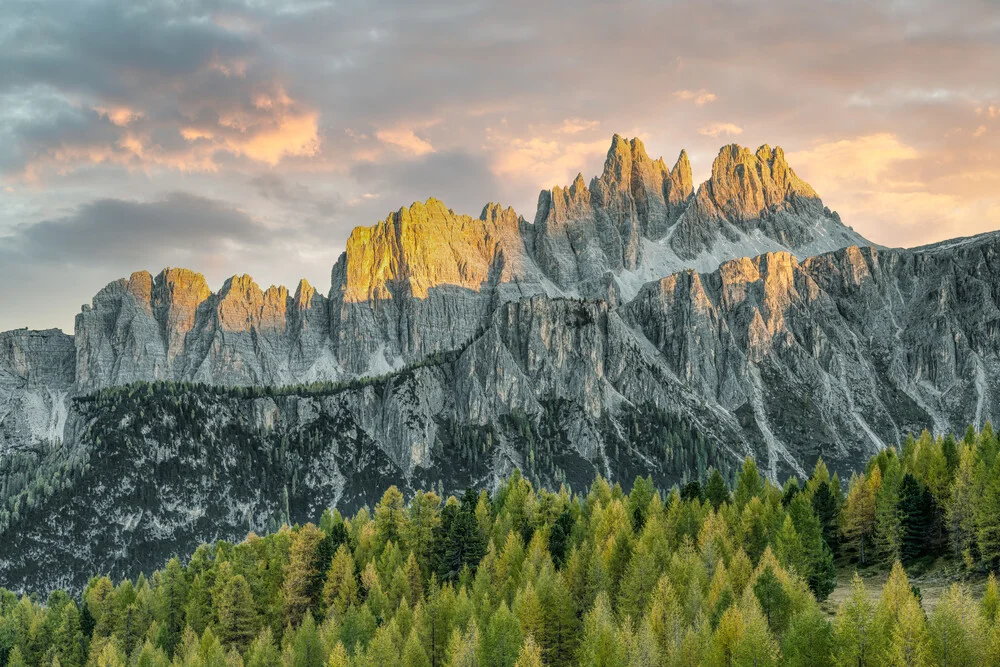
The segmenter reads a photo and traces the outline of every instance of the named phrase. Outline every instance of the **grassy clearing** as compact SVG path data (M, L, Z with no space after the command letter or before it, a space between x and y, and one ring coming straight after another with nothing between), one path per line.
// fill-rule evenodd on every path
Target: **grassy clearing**
M984 573L966 571L960 562L949 558L939 558L929 562L919 562L907 570L911 584L919 589L922 607L928 613L933 611L941 597L953 583L966 583L977 600L982 597L988 576ZM891 568L887 565L860 569L854 564L838 564L838 574L836 587L829 597L821 603L821 608L831 617L835 615L837 610L850 594L851 583L855 570L859 573L864 581L873 600L879 600Z

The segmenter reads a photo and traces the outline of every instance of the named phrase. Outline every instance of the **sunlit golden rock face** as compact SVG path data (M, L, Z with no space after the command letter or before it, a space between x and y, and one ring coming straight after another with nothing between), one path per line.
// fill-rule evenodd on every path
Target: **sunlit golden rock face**
M819 200L817 194L808 184L801 180L787 164L783 150L779 147L761 146L754 154L747 148L732 144L721 149L713 164L711 177L699 190L699 206L707 206L718 214L737 222L744 222L759 218L770 209L784 206L793 197Z
M184 343L187 333L194 328L198 307L211 296L211 292L203 275L187 269L179 268L166 268L157 277L157 288L153 301L153 308L157 320L163 323L163 329L167 338L166 342L166 353L168 366L184 351Z
M345 281L341 287L345 303L392 298L395 293L425 299L430 288L440 285L451 285L477 291L489 280L508 280L512 277L499 258L517 260L526 253L520 237L519 216L510 208L502 209L496 204L487 205L479 219L456 214L437 199L431 198L424 202L417 202L390 215L375 226L355 228L348 240L344 259Z
M217 309L218 327L224 331L245 332L256 330L266 333L284 332L286 328L286 313L289 303L288 290L283 286L271 286L264 292L249 275L245 274L228 279L219 294Z

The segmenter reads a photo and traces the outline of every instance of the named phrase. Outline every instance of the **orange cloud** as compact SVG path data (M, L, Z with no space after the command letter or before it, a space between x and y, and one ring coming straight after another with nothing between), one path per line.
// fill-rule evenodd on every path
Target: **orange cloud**
M399 128L385 129L376 131L375 135L378 140L384 143L399 149L405 153L415 156L421 156L429 153L433 153L435 149L429 142L417 136L413 129L408 128L398 127Z
M564 134L577 134L581 132L597 129L601 123L596 120L587 120L580 118L570 118L564 120L561 127L558 131Z
M892 180L891 167L899 161L916 159L920 153L914 148L904 144L892 133L881 133L855 138L821 143L808 150L788 153L788 161L801 175L810 174L810 183L822 194L824 184L834 187L848 179L856 187L864 187L871 184Z
M132 122L144 116L144 114L126 107L119 106L114 108L95 107L94 110L100 115L106 118L112 123L117 126L123 127L127 126Z
M569 183L589 160L606 152L608 148L608 138L589 141L562 142L535 136L527 139L516 138L497 141L500 148L491 170L498 176L510 176L530 179L547 187Z
M1000 166L969 164L970 158L953 149L955 153L925 152L903 142L895 134L880 133L820 143L810 149L788 153L788 160L799 175L812 184L827 205L841 213L843 220L874 241L895 245L904 237L909 245L927 243L955 236L968 235L994 229L1000 221L1000 198L997 187L1000 182ZM945 168L922 170L924 165L950 165Z
M24 168L23 177L29 181L37 181L46 171L64 175L83 165L118 164L131 170L161 167L187 172L200 171L214 172L218 170L216 155L221 152L274 166L286 157L308 157L318 155L320 147L319 113L302 109L279 86L270 92L259 93L253 97L253 109L235 109L216 114L216 123L199 124L195 122L173 129L185 140L186 146L167 148L154 140L153 126L146 122L143 113L125 107L95 108L96 112L120 130L117 137L106 144L65 144L53 147L35 156Z
M244 141L226 141L231 152L244 155L252 159L274 165L286 156L314 156L318 151L320 143L318 135L318 114L312 112L296 115L289 115L282 118L275 127L261 131Z
M703 106L716 100L716 95L704 89L697 90L699 91L683 90L675 91L674 96L681 101L691 101L697 106Z
M734 136L741 134L744 129L733 123L714 123L702 127L698 129L698 133L707 136L715 138L721 135Z

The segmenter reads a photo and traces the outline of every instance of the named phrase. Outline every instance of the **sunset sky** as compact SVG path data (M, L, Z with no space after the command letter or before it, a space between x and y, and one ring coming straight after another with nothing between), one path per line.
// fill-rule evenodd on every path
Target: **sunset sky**
M699 183L723 143L782 145L793 168L852 226L878 244L908 246L1000 228L1000 1L810 1L572 2L502 1L162 0L158 1L2 0L0 9L0 328L72 328L73 316L103 285L134 270L184 266L203 272L214 289L233 273L251 273L262 286L307 278L321 291L329 290L329 272L352 226L372 224L400 206L433 195L460 212L477 215L488 200L509 204L532 220L539 190L599 172L613 133L642 137L650 154L672 162L687 147Z

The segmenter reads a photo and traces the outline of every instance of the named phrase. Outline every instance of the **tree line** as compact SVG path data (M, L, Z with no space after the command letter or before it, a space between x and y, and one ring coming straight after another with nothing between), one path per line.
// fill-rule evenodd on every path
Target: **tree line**
M493 493L468 491L460 498L419 491L408 501L391 486L372 510L364 508L348 518L327 509L316 525L286 526L266 537L250 534L242 544L202 545L185 564L175 557L151 576L117 582L98 575L80 593L54 591L45 601L0 591L0 664L72 667L165 666L363 666L710 665L1000 665L1000 594L992 574L978 600L964 583L955 583L932 609L926 609L904 570L947 554L973 573L992 571L1000 555L1000 474L997 437L988 425L980 434L970 429L961 440L924 435L876 455L846 487L819 460L810 478L772 485L748 458L731 483L718 470L664 493L648 478L637 478L629 492L598 478L584 496L536 488L517 472ZM849 567L883 565L892 572L878 596L857 576L832 620L819 605L836 586L835 558Z

